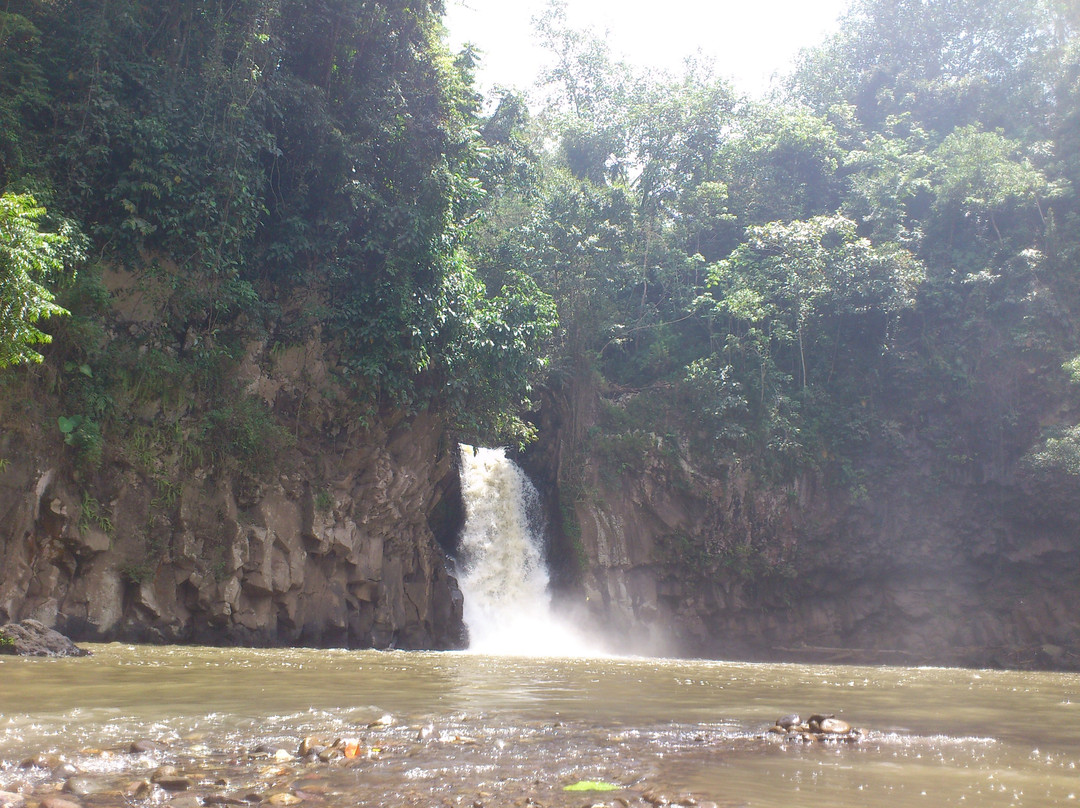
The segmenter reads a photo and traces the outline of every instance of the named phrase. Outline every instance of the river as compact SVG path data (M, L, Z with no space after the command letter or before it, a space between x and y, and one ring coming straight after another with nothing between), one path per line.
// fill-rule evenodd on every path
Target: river
M230 649L96 645L90 658L53 660L0 657L0 791L22 791L32 802L74 776L79 803L88 806L251 803L326 805L540 805L550 806L700 804L763 806L1014 806L1074 805L1080 789L1080 736L1077 718L1080 678L1073 674L903 668L756 664L658 659L499 657L466 653ZM793 711L834 713L865 731L858 743L799 742L765 732L777 717ZM328 744L341 737L357 740L355 757L298 758L299 744L310 735ZM180 791L154 786L138 797L133 787L163 765L173 765L188 782ZM611 791L565 791L581 781L601 783ZM152 740L159 748L135 754L127 750L135 740ZM42 767L19 768L35 756Z

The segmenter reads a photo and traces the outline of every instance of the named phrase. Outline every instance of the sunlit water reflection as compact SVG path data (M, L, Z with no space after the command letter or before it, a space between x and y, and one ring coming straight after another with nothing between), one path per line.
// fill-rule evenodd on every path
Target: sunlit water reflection
M440 653L222 649L104 645L90 658L58 660L0 659L0 790L44 788L49 771L19 769L19 761L45 751L62 755L85 771L135 773L166 762L198 771L205 782L268 794L271 787L291 789L309 804L512 804L532 798L544 805L581 805L623 798L629 805L680 794L724 805L789 805L794 801L838 805L1074 805L1080 789L1080 736L1077 723L1078 675L959 670L770 665L647 659L543 659ZM795 711L836 713L869 733L857 744L798 744L771 739L763 731L780 715ZM371 752L369 758L331 763L285 760L279 772L247 754L260 743L276 743L292 750L304 736L358 736ZM606 780L621 790L590 796L562 790L580 780ZM123 750L139 737L165 743L160 753L134 757ZM390 729L369 729L367 725L386 712L395 717ZM84 805L111 804L90 795Z

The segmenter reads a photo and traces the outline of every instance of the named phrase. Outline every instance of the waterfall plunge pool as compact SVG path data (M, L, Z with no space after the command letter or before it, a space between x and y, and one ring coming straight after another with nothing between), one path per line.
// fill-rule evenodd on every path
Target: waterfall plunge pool
M1076 674L729 663L679 660L500 657L458 652L449 653L152 647L113 644L92 646L94 657L50 661L0 656L0 790L23 792L30 807L72 775L98 785L77 798L83 806L251 803L325 805L561 806L691 804L774 806L797 804L839 806L1074 805L1080 789L1080 734L1076 732L1079 678ZM792 712L833 712L868 732L858 744L786 743L763 732L779 715ZM364 754L326 761L295 756L306 736L356 738ZM130 788L163 764L175 765L188 784L181 794L155 785L141 796ZM618 790L588 795L563 789L580 781L604 781ZM161 748L137 754L127 751L133 740L154 740ZM388 727L368 727L387 712L394 720ZM20 762L38 756L44 768L20 768Z

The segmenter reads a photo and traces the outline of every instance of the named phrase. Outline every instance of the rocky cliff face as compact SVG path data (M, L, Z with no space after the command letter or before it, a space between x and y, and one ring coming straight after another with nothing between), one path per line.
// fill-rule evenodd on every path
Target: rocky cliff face
M448 509L441 492L456 472L443 425L429 413L410 418L384 411L361 426L332 377L333 361L314 336L305 344L271 352L264 342L251 341L237 373L242 394L261 397L280 430L290 431L296 440L282 443L269 468L256 470L216 452L185 453L192 421L189 393L175 396L173 404L153 397L131 414L122 449L108 447L98 468L79 467L55 426L62 411L48 387L49 367L4 390L0 455L0 623L33 617L78 639L368 647L451 648L463 643L462 600L428 518ZM134 333L157 315L144 294L133 300L131 278L112 277L116 328ZM176 436L167 448L157 438L163 423Z
M453 468L449 454L439 452L441 429L432 419L422 418L387 429L374 429L339 454L299 457L291 470L270 481L255 482L241 474L212 476L197 470L177 488L170 503L162 503L152 485L132 470L120 471L109 486L109 500L91 506L109 521L87 514L86 485L68 474L58 455L7 428L0 451L9 461L0 477L0 564L0 622L33 617L79 639L259 644L302 644L361 647L450 648L462 643L461 598L427 522L440 478ZM309 475L316 462L328 488L315 492ZM147 557L145 532L152 531L152 557Z
M625 407L632 396L602 398L596 390L583 386L550 398L542 416L545 440L526 461L553 497L553 523L564 527L553 539L551 554L560 567L565 598L582 600L598 623L627 649L724 658L1051 667L1073 669L1080 664L1080 523L1074 505L1080 492L1076 478L1038 476L1021 462L1018 451L991 465L941 457L921 434L881 436L862 460L865 474L858 490L809 474L785 483L769 483L739 466L703 463L686 437L638 433L622 455L590 438L603 407Z

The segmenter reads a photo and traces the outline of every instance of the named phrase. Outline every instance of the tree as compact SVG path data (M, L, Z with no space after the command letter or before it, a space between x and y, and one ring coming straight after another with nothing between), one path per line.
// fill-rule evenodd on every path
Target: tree
M1058 0L1035 0L1018 4L1015 0L857 0L844 18L840 31L822 46L805 52L794 79L794 95L822 114L836 103L852 103L861 122L870 129L879 129L889 117L910 111L918 123L935 132L946 133L956 127L978 123L988 128L1003 128L1007 135L1044 131L1049 107L1054 66L1060 54L1055 27L1063 31L1067 14L1051 12Z
M54 303L54 297L46 285L59 279L78 254L79 241L70 224L62 223L53 233L44 229L45 210L30 195L6 193L0 196L0 369L11 365L42 361L42 357L32 346L50 343L52 337L38 328L36 324L42 319L67 314L66 310Z
M808 353L817 343L832 339L834 351L839 347L840 329L833 338L821 324L877 313L891 314L914 303L915 290L925 275L920 264L909 252L893 244L877 246L858 236L855 222L840 216L819 216L805 221L775 222L748 229L746 241L709 272L717 310L749 326L759 343L763 338L781 348L791 343L797 347L797 372L803 389L811 384ZM763 364L769 359L763 348L757 351Z

